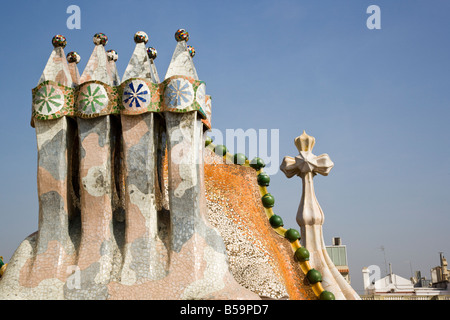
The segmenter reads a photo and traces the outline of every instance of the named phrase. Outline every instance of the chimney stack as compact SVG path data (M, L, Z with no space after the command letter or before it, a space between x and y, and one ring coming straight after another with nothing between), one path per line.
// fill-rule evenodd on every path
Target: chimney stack
M333 237L333 245L335 246L339 246L343 243L341 243L341 238L339 237Z

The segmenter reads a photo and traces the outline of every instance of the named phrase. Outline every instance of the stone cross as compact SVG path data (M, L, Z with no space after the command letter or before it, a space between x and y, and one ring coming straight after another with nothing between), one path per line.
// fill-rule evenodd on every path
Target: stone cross
M300 226L309 225L322 225L324 221L324 216L315 196L313 182L313 177L318 173L327 177L334 165L327 153L317 156L312 153L315 142L315 138L308 135L304 130L303 134L295 139L295 144L299 152L299 156L293 157L285 156L280 168L288 178L290 178L296 175L301 177L303 181L303 191L301 203L297 215L297 221ZM304 238L303 241L308 240Z
M325 290L333 292L337 300L345 299L352 300L360 298L338 271L328 255L324 241L322 226L324 222L324 215L315 195L313 177L318 174L327 176L334 165L328 154L315 155L311 152L315 144L315 138L306 134L305 130L302 134L294 140L299 153L296 157L285 156L280 168L289 179L296 175L302 179L303 185L302 195L296 219L300 227L302 239L301 243L310 253L310 262L313 267L321 272L323 279L322 284Z

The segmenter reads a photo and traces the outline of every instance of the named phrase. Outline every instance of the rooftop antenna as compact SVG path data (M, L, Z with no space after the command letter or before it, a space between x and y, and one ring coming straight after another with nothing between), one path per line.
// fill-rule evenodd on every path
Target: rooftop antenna
M410 266L411 278L415 275L413 275L412 264L410 260L408 260L404 262L408 262Z
M380 249L383 253L385 265L385 275L389 274L388 273L387 264L385 252L385 248L382 244L380 248Z

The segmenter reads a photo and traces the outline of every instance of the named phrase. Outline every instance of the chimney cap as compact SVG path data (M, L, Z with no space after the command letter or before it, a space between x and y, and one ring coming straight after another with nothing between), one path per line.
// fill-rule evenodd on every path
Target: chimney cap
M187 48L192 59L195 55L195 48L189 45L187 45Z
M148 47L147 50L148 57L151 59L156 59L157 55L157 51L156 49L152 47Z
M96 33L93 38L93 41L95 45L101 45L105 46L106 45L108 41L108 37L103 33Z
M107 51L107 56L109 61L114 61L115 63L118 59L118 53L114 50L112 49Z
M332 238L333 244L334 246L338 246L342 244L341 239L340 237L334 237Z
M80 56L76 51L72 51L67 54L66 58L69 63L71 63L75 62L77 64L81 61L81 57Z
M140 43L144 42L146 44L148 42L149 38L147 34L143 31L139 31L135 33L134 38L135 43Z
M175 38L177 42L183 41L187 41L186 42L189 40L189 33L184 29L178 29L175 34Z
M52 39L52 44L56 49L56 47L60 47L65 48L66 44L67 46L67 41L65 37L63 35L57 34L59 35L55 35Z

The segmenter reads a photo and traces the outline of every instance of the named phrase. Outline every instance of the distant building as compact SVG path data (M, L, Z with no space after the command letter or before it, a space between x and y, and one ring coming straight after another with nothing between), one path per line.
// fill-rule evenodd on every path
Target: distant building
M347 255L346 246L341 244L341 237L334 237L332 240L332 246L326 246L327 252L333 263L334 263L338 270L348 283L350 284L349 267L348 268Z
M448 264L447 261L443 255L442 251L440 254L440 266L435 267L431 269L431 278L432 286L436 288L447 289L450 289L450 288L448 288L449 278L449 272L447 268Z
M431 281L422 277L420 271L416 271L416 275L409 280L399 276L393 273L391 264L389 264L389 274L383 278L371 281L370 271L367 267L362 269L365 294L360 297L364 300L429 300L433 299L446 300L450 300L450 292L449 279L447 267L447 262L441 252L441 265L431 269Z
M427 279L426 278L421 276L421 272L416 270L415 275L411 280L414 285L414 287L431 287L432 283L431 284L431 280Z

